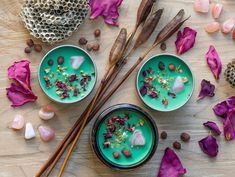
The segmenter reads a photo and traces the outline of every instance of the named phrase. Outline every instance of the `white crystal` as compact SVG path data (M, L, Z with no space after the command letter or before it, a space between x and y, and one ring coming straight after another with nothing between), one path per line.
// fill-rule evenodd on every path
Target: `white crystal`
M183 89L184 91L184 84L183 80L179 75L175 80L173 85L172 88L172 92L174 93L178 93L182 91Z
M75 70L76 70L81 66L84 61L84 57L82 56L73 56L69 59L71 60L71 67Z
M134 146L141 146L145 145L146 142L144 137L141 131L139 130L135 130L132 137L131 141L131 145Z
M29 140L30 139L34 138L36 135L33 127L31 123L29 121L27 124L26 122L25 135L25 139Z

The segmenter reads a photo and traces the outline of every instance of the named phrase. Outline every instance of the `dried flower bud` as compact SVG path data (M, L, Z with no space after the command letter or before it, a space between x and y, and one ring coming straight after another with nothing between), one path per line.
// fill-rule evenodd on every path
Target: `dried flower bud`
M79 42L80 45L86 45L88 41L87 40L86 38L82 37L81 37L78 42Z
M177 141L176 140L173 144L173 146L174 148L179 150L180 148L181 150L181 143Z

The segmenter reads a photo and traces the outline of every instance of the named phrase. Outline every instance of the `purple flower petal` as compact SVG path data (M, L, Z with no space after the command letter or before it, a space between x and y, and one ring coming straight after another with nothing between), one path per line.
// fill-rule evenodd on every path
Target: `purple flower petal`
M214 93L215 89L215 85L211 84L210 81L208 81L204 79L201 81L201 89L198 97L198 101L200 99L202 99L207 96L212 97L216 94Z
M148 94L151 98L158 98L159 94L158 92L151 90L150 90Z
M140 90L139 89L141 96L143 96L147 94L147 87L146 86L142 86Z
M205 138L204 138L198 142L200 147L203 152L211 157L216 157L218 153L218 145L216 139L211 135L209 135Z
M165 149L165 152L161 162L159 172L157 176L158 177L178 177L186 173L186 169L183 166L180 160L173 150L168 147L168 148Z
M230 109L227 114L227 116L223 121L224 129L224 133L225 139L229 141L234 139L235 137L235 108L231 109Z
M203 123L204 126L212 130L218 135L222 134L221 133L220 129L219 128L216 123L211 121L206 121L208 122Z
M210 47L207 53L206 52L206 57L207 63L211 70L216 80L220 79L219 78L219 76L222 70L222 64L218 54L215 48L213 47L215 46L210 46Z
M91 14L90 19L94 19L98 17L99 16L103 16L104 19L107 24L111 25L118 26L118 25L117 21L119 16L118 9L120 6L123 0L89 0L89 4L91 9Z
M228 109L229 109L227 104L226 101L222 101L224 102L219 103L213 107L213 110L216 115L221 117L224 118L227 116Z
M194 46L195 42L195 40L197 33L196 31L188 27L185 27L183 30L183 32L179 31L177 35L177 40L175 42L176 47L177 51L178 54L180 55L186 52Z

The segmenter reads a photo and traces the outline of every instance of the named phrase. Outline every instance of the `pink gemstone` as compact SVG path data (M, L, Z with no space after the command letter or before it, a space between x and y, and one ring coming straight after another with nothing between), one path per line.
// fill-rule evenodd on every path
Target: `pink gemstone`
M40 136L43 141L48 142L54 139L55 135L55 133L53 129L47 126L44 126L42 125L38 127L39 134Z
M219 3L217 3L213 5L212 11L212 15L215 19L219 18L220 15L222 11L223 5Z
M12 120L11 128L15 130L20 130L24 127L25 123L24 117L21 115L15 115L13 122Z
M206 24L204 28L205 28L205 31L209 33L213 33L219 31L220 29L220 24L217 22L212 22L207 24Z
M209 2L210 4L209 0L195 0L194 5L194 9L196 12L207 13L208 13L209 9Z
M234 20L233 19L229 19L227 20L223 23L221 27L221 31L224 33L230 33L232 30L235 24Z

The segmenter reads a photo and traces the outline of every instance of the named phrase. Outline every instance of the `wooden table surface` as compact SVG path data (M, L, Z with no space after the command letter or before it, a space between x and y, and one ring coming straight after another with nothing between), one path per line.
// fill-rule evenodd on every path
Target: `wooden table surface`
M0 149L0 177L32 177L54 149L84 109L92 96L79 103L71 105L59 105L49 100L43 93L39 86L37 76L38 66L42 57L49 49L62 44L72 44L77 45L78 37L85 36L90 42L95 41L93 34L94 29L99 28L103 31L100 40L101 46L101 50L96 53L91 53L98 67L98 73L100 79L104 73L107 62L107 58L112 44L121 27L126 27L130 33L133 28L135 23L136 13L140 0L124 0L120 12L120 28L106 26L101 18L94 21L87 20L70 39L58 44L51 46L43 44L44 51L39 54L34 52L28 55L23 52L25 47L25 40L31 37L26 29L25 29L18 15L23 1L21 0L1 0L0 11L0 64ZM213 21L210 13L204 15L198 14L193 11L193 0L159 0L157 7L164 7L165 11L158 27L154 33L155 36L166 22L170 20L181 8L185 9L187 15L191 15L190 19L185 25L196 29L198 33L197 40L194 48L182 56L190 65L194 74L196 84L194 94L190 100L185 106L178 110L170 113L162 113L154 111L146 107L139 99L136 93L135 86L135 77L138 71L136 70L129 79L117 92L103 108L119 103L132 103L141 106L153 116L160 131L164 130L168 132L168 139L164 141L160 140L158 148L152 160L143 167L129 172L120 172L114 171L103 165L91 150L89 138L93 120L86 128L70 160L64 177L123 177L128 175L130 177L155 177L158 171L160 162L166 147L171 147L174 140L179 140L180 133L187 132L191 134L191 139L190 143L183 143L181 151L176 151L187 171L186 177L231 177L235 176L235 141L226 142L222 134L218 139L219 147L219 155L215 158L211 159L202 153L197 142L208 134L208 130L201 125L208 120L216 121L222 129L222 121L214 115L212 108L216 103L223 100L227 97L235 94L235 90L230 87L222 76L218 83L214 79L205 61L205 54L211 44L215 46L221 58L223 65L223 72L228 62L235 57L235 45L230 36L226 36L220 33L209 35L204 31L203 26L205 23ZM12 108L6 96L6 92L5 88L9 86L10 82L7 78L7 69L13 62L27 57L31 62L31 74L32 88L38 97L38 100L34 103L30 103L18 108ZM49 143L43 143L40 139L38 133L35 139L28 141L24 141L24 131L20 132L15 132L7 127L17 113L22 114L26 120L32 122L35 128L41 124L49 125L55 129L56 133L56 137L54 141ZM212 98L206 98L200 102L196 102L201 79L207 79L216 85L216 95ZM50 105L55 109L57 117L47 122L42 121L38 116L39 109L45 105ZM223 0L224 8L220 21L235 17L235 0ZM154 38L152 38L132 56L122 73L130 67L141 53L153 42ZM167 52L175 54L175 34L171 39L167 41ZM160 49L158 48L151 53L152 55L161 53ZM52 176L56 176L55 172Z

